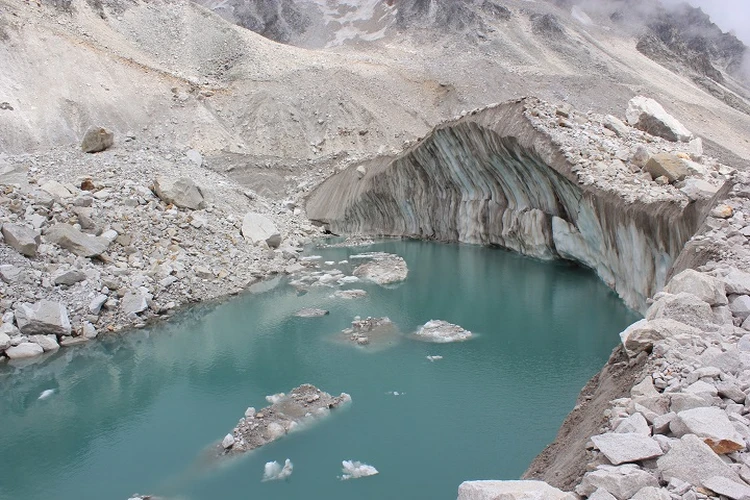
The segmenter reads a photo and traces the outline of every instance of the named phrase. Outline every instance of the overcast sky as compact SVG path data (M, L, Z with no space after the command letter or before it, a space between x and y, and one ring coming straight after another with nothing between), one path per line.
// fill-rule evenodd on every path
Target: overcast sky
M750 45L750 0L687 0L693 5L701 7L723 31L734 31L736 36L742 40L746 45Z

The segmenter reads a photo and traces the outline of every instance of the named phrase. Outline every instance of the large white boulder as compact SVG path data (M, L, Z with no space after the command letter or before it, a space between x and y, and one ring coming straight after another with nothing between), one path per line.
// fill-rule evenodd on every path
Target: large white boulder
M12 359L22 359L35 357L41 355L44 351L42 347L36 343L24 342L16 346L10 347L5 351L5 355Z
M663 478L667 482L674 478L684 481L694 486L700 487L703 481L716 476L724 477L737 482L741 482L740 477L705 443L698 437L692 434L687 434L678 441L672 443L669 451L657 460L657 466Z
M158 176L153 183L153 189L155 194L163 201L168 204L173 204L178 207L194 210L202 208L205 204L203 194L200 188L189 178L175 178L164 176Z
M42 300L33 304L27 303L21 303L16 309L15 314L17 325L21 333L27 335L43 334L70 335L72 328L65 305L63 303L47 300Z
M4 239L7 244L22 255L29 257L33 257L36 253L38 247L41 242L40 232L21 225L8 223L3 225L1 231Z
M587 497L601 487L619 500L628 500L644 487L658 487L659 483L656 477L633 464L617 466L600 465L595 471L586 473L581 482L576 489L576 493Z
M726 305L728 302L725 287L725 283L717 278L691 269L688 269L673 277L663 291L673 294L677 294L684 292L692 294L712 306L721 305Z
M82 151L86 153L94 153L106 150L114 144L114 133L102 127L92 126L86 132L82 140L81 147Z
M670 337L695 336L701 336L701 330L672 319L664 318L663 319L641 320L631 325L622 332L620 334L621 341L628 355L634 356L643 351L651 349L655 343Z
M282 240L281 235L275 224L268 218L258 213L250 212L245 215L243 221L242 230L242 234L245 239L252 244L256 244L262 242L266 242L270 248L278 248Z
M465 481L459 487L457 500L495 500L499 499L506 500L574 500L575 496L553 487L542 481L526 480L528 481L518 480L501 481L495 480L487 480L483 481Z
M697 297L691 293L682 292L677 294L665 294L653 303L646 313L646 320L661 319L672 319L700 329L715 329L715 323L716 319L710 305Z
M675 118L666 112L662 106L654 100L643 96L637 96L629 101L626 113L626 118L629 124L652 135L661 137L670 141L677 142L687 142L693 139L693 134L682 124Z

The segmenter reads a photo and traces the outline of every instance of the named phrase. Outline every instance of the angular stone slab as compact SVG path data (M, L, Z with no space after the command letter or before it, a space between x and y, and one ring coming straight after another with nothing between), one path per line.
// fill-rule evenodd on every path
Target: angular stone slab
M154 180L153 185L154 193L163 201L168 204L173 204L181 208L196 210L204 206L204 197L199 187L190 179L182 177L176 179L164 176L159 176Z
M620 334L621 341L629 356L634 356L643 351L651 350L655 343L670 337L682 335L691 336L700 336L702 333L700 329L694 327L673 319L665 318L659 318L650 320L644 319L632 324L622 332Z
M726 294L725 283L717 278L691 269L688 269L673 277L663 291L674 294L684 292L690 293L712 306L721 305L726 305L728 302Z
M635 465L627 464L628 465L614 466L601 465L594 471L585 474L582 481L576 489L576 493L583 496L588 496L600 488L605 490L619 500L628 500L639 491L643 488L649 486L656 487L660 486L657 478Z
M31 257L35 256L39 245L41 242L41 236L39 232L24 226L16 224L7 223L2 225L2 234L5 241L9 246L24 256Z
M553 487L542 481L532 481L514 480L508 481L487 480L483 481L465 481L458 488L458 500L495 500L499 499L506 500L575 500L575 496Z
M40 345L28 342L24 342L16 346L8 348L4 353L11 359L25 359L40 356L44 351Z
M43 334L70 335L72 328L65 305L60 302L56 302L48 300L42 300L33 304L27 303L22 303L16 308L15 312L16 322L21 333L27 335Z
M642 96L637 96L629 101L626 113L626 118L629 125L644 131L652 135L658 136L673 142L688 142L693 138L693 134L682 124L675 118L665 111L663 107L655 100Z
M60 223L53 226L46 235L47 240L77 255L85 257L95 257L101 255L108 249L110 242L103 238L90 235L80 231L71 225Z
M702 481L703 486L717 494L735 500L747 500L750 496L750 487L743 483L742 484L720 476L715 476Z
M683 411L678 413L677 417L670 422L670 429L678 438L688 434L693 434L701 438L718 454L724 454L744 449L746 445L745 440L735 429L725 412L717 407L702 407Z
M249 212L244 216L242 227L242 234L245 239L252 244L256 244L262 242L266 242L270 248L278 248L282 240L281 234L275 224L267 217L257 213Z
M684 481L696 487L702 486L703 481L716 476L724 477L737 482L741 481L738 475L700 438L692 434L684 435L679 441L673 443L669 451L657 460L657 466L665 481L669 481L674 478Z
M594 444L606 457L613 465L619 465L625 463L636 462L661 456L663 453L658 443L649 436L645 436L633 433L607 433L591 437Z

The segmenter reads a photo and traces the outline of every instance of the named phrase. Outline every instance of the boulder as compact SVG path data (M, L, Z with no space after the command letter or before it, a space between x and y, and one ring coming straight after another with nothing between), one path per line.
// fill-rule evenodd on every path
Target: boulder
M0 351L4 351L6 349L11 346L11 340L10 336L6 333L4 332L0 332Z
M603 488L599 488L587 498L590 500L615 500L617 499Z
M668 452L657 460L657 466L663 478L667 482L674 478L679 479L697 487L701 486L703 481L719 475L739 483L740 478L711 448L698 437L692 434L687 434L678 441L674 442Z
M670 429L677 438L690 434L698 436L717 454L724 454L744 449L746 445L745 440L735 429L725 412L717 407L701 407L679 412L676 418L671 421Z
M486 481L465 481L458 488L458 500L494 500L498 499L507 500L574 500L575 496L553 487L542 481L526 480L515 480L505 481L490 480Z
M622 137L627 137L629 133L629 129L627 125L618 118L612 115L607 115L605 118L603 123L604 127L614 132L617 136Z
M77 269L70 269L57 272L53 277L53 283L56 285L61 285L70 286L82 281L83 281L87 278L86 274L82 271Z
M93 339L97 337L98 333L94 325L88 321L84 321L82 325L82 335L87 339Z
M654 100L643 96L637 96L629 101L626 113L626 118L629 125L644 131L652 135L661 137L672 142L687 142L693 139L693 134L675 118L666 112L662 106Z
M234 444L235 440L234 436L230 433L223 438L221 445L223 449L227 449L231 448Z
M27 172L28 174L28 167L24 166L14 166L5 164L0 158L0 185L15 185L26 186L28 183Z
M641 413L634 413L634 414L621 421L615 429L615 433L631 433L644 436L651 436L651 430L648 423L645 418Z
M101 255L108 249L110 242L106 239L90 235L82 232L71 225L62 223L58 223L53 226L45 236L48 241L68 250L77 255L85 257L95 257Z
M675 393L670 395L670 411L676 413L691 409L709 406L709 404L706 399L696 394L686 393Z
M1 231L6 244L24 256L31 257L35 256L39 245L41 242L40 232L18 224L7 223L2 225Z
M85 133L81 143L81 148L84 153L94 153L106 150L114 144L114 133L102 127L92 126Z
M0 267L0 279L6 283L13 284L23 279L24 275L24 270L22 268L8 264L2 264Z
M725 305L728 303L725 287L725 283L717 278L691 269L687 269L672 278L664 289L665 292L672 294L678 294L684 292L692 294L712 306Z
M41 346L45 352L58 350L60 347L58 343L56 335L52 334L46 335L33 335L29 337L29 341Z
M24 342L16 346L10 347L5 350L5 355L12 359L22 359L35 357L41 355L44 351L42 347L36 343Z
M632 500L672 500L670 493L665 489L657 487L649 486L638 491L632 498Z
M270 248L278 248L282 240L281 235L275 224L269 218L257 213L250 212L245 215L242 226L242 235L247 241L254 245L262 242L266 242Z
M589 496L601 487L619 500L628 500L644 487L659 487L657 478L633 464L618 466L599 465L596 470L585 474L581 482L576 489L576 493L582 496Z
M744 272L732 267L729 272L723 279L725 283L726 293L740 295L750 295L750 273Z
M681 181L690 174L682 159L672 154L666 153L658 153L650 158L646 164L645 168L654 180L660 177L665 177L672 183Z
M663 319L672 319L680 322L703 330L708 329L715 329L715 320L711 306L694 295L690 293L682 292L676 295L666 294L660 298L646 311L646 320Z
M733 299L729 306L730 310L734 316L738 317L742 322L750 316L750 296L746 295L742 295Z
M721 496L726 497L732 500L745 500L750 498L750 488L747 484L738 482L719 476L715 476L702 481L703 487L708 489Z
M90 302L89 307L89 312L93 314L99 314L103 305L107 302L108 296L104 294L99 294Z
M173 204L178 207L194 210L202 208L205 204L204 197L201 190L191 179L183 177L176 179L164 176L158 176L153 183L153 189L155 194L163 201L168 204Z
M146 294L139 290L131 290L126 293L122 299L122 303L121 304L124 314L129 315L138 314L148 309L148 298Z
M658 443L648 436L631 433L607 433L591 437L594 444L605 456L613 465L619 465L625 463L636 462L661 456L663 453Z
M59 182L54 180L50 180L41 185L40 189L51 195L54 199L59 200L70 198L73 196L69 189Z
M15 312L17 326L22 334L28 335L43 334L70 335L72 328L65 305L63 303L47 300L42 300L33 304L27 303L21 303L17 308Z
M684 335L691 336L701 336L701 330L672 319L665 318L663 319L641 320L631 325L619 334L623 345L629 355L634 356L643 351L647 351L653 348L654 344L669 337Z
M200 168L203 164L203 157L199 151L191 149L186 152L186 156L188 160L196 166Z

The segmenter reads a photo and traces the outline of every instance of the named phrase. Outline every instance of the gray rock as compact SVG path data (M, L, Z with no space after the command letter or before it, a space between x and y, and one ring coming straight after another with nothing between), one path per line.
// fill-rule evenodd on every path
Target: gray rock
M99 294L93 299L89 305L89 310L92 314L96 314L98 315L103 305L107 302L108 296L104 294Z
M631 433L644 436L651 436L651 430L644 416L640 413L634 413L634 414L623 420L618 424L615 430L616 433Z
M490 480L488 481L466 481L459 486L458 495L458 500L494 500L498 499L507 500L575 500L574 496L551 486L543 481L524 480L496 481Z
M105 239L87 234L80 231L71 225L59 223L54 225L46 235L48 241L68 250L77 255L85 257L95 257L101 255L108 249L110 242Z
M69 269L56 273L53 277L53 283L56 285L63 285L70 286L82 281L83 281L87 278L86 274L82 271L77 269Z
M38 247L41 242L41 236L39 232L21 225L7 223L2 225L2 234L5 241L8 245L21 254L28 257L32 257L36 255Z
M250 212L245 215L242 226L242 235L247 241L254 245L262 242L266 242L270 248L278 248L282 240L281 235L275 224L268 218L258 213Z
M726 286L726 291L728 294L745 295L750 295L750 274L732 267L729 272L723 279Z
M82 332L83 336L87 339L93 339L97 337L98 333L96 329L92 323L85 321L82 325Z
M158 176L153 183L154 193L167 204L173 204L181 208L185 208L195 210L202 208L205 204L203 195L200 188L190 179L186 178L181 178L175 179L164 176Z
M658 300L646 311L646 320L663 319L672 319L688 325L701 329L715 329L715 320L711 306L694 295L688 293L682 292L676 295L666 294Z
M661 137L672 142L687 142L693 139L693 134L676 119L665 111L663 107L657 102L652 99L641 96L637 96L629 101L626 113L626 117L629 125L644 131L652 135Z
M124 314L129 315L138 314L144 311L148 308L148 299L145 293L144 293L139 290L131 290L126 293L122 300L121 304Z
M18 345L10 347L5 350L5 355L12 359L23 359L36 357L44 353L43 347L35 343L27 342L23 342Z
M700 329L685 324L674 319L666 318L659 318L650 320L641 320L629 326L627 329L620 333L620 337L623 345L629 355L634 356L643 351L647 351L653 348L654 344L667 338L680 335L693 336L700 336L702 333ZM654 315L662 315L670 313L671 308L665 308L665 311L654 311ZM710 311L710 306L707 305Z
M9 335L3 332L0 332L0 351L3 351L8 348L11 344L11 340Z
M726 305L728 302L724 282L714 277L691 269L688 269L673 277L663 291L673 294L678 294L682 292L689 293L712 306Z
M702 481L702 485L706 488L721 496L729 498L733 500L747 500L750 496L750 487L743 483L736 482L721 476L713 476Z
M746 443L742 436L737 432L724 411L717 407L703 407L680 412L670 424L670 428L674 435L678 437L693 434L703 439L706 444L710 446L712 450L718 454L724 454L745 449Z
M357 178L360 179L364 178L367 172L367 171L366 167L362 166L358 166L356 169Z
M653 179L657 179L661 177L666 177L671 184L682 180L686 178L689 172L682 159L672 154L666 153L658 153L650 158L645 167L646 171L651 175Z
M670 412L663 415L660 415L654 419L653 425L653 429L654 433L665 434L669 431L669 427L671 422L678 414L674 412Z
M9 284L13 284L23 280L24 272L22 268L8 264L4 264L0 266L0 279L5 282Z
M718 187L702 179L689 178L685 180L684 184L680 189L680 191L693 201L711 199L718 191ZM686 166L689 168L690 165Z
M594 444L606 457L613 465L619 465L625 463L636 462L661 456L663 453L659 445L650 437L632 433L607 433L591 437Z
M587 498L589 500L616 500L616 498L603 488L599 488Z
M235 440L234 436L230 433L223 438L221 445L223 449L227 449L231 448L234 444Z
M65 305L60 302L56 302L48 300L42 300L33 304L27 303L21 303L17 308L15 312L17 325L21 333L26 335L43 334L70 335L72 330L71 325Z
M81 143L81 148L84 153L94 153L106 150L114 144L114 133L102 127L92 126L85 133Z
M22 166L15 166L7 165L0 160L0 185L15 185L26 186L28 183L27 173L28 171L28 167Z
M744 403L746 396L737 383L732 380L724 380L716 382L716 387L719 397L730 399L736 403Z
M60 347L58 343L56 335L52 334L46 335L31 335L28 340L41 346L45 352L54 351L58 350Z
M200 167L203 165L203 158L201 154L197 150L191 149L186 152L186 156L190 162L194 164L195 166Z
M675 393L670 395L670 412L679 413L686 410L709 406L709 404L706 399L696 394L682 393Z
M617 136L622 137L627 137L630 130L627 125L618 118L612 115L606 115L603 123L604 127L614 132Z
M637 398L646 397L644 398L658 397L660 394L656 389L653 383L653 380L651 376L646 376L641 382L633 386L631 390L631 398Z
M628 465L614 466L601 465L594 471L586 473L578 487L576 487L576 493L583 496L588 496L595 492L597 489L602 488L614 496L618 500L628 500L639 491L643 488L649 486L658 487L659 485L657 478L635 465L629 464Z
M750 296L746 295L742 295L737 297L730 303L729 307L733 315L737 317L744 322L750 315Z
M73 196L70 190L58 181L53 180L49 180L40 186L40 189L47 193L55 199L59 201L64 200Z
M632 500L672 500L671 496L667 490L659 487L648 486L638 491L632 498Z
M657 460L657 466L661 473L664 480L669 481L674 478L687 482L696 487L702 486L702 481L715 476L720 476L728 478L734 481L740 481L739 476L705 443L698 437L692 434L687 434L678 441L673 443L669 452Z

